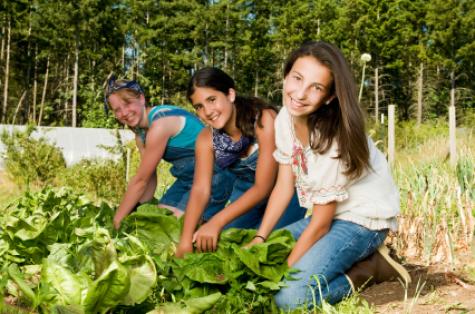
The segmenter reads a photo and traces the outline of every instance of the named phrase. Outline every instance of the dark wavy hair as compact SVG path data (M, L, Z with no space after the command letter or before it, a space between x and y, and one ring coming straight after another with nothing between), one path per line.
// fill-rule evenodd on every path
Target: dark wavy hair
M369 151L367 139L365 132L365 120L356 95L356 85L349 66L340 50L333 45L322 41L312 41L304 44L291 53L284 68L284 78L288 75L297 59L308 56L313 57L330 70L333 80L330 93L336 95L329 105L323 105L308 117L308 127L310 131L310 146L319 153L325 153L331 146L334 139L338 142L339 154L338 158L342 159L346 166L345 174L351 179L359 177L365 169L369 169Z
M270 105L260 98L254 97L248 97L238 96L236 92L234 104L236 108L236 125L244 136L255 137L255 126L256 122L259 127L263 127L261 120L262 116L262 111L265 109L271 109L277 112L276 108ZM187 97L191 102L191 97L194 93L196 88L201 87L214 89L228 95L230 88L235 89L235 82L226 72L214 67L206 67L195 72L189 82L187 90Z

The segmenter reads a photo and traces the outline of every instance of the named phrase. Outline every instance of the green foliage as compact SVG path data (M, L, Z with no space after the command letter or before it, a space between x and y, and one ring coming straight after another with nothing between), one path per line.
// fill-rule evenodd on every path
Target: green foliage
M5 155L3 159L5 163L5 168L11 179L20 186L27 186L31 185L45 186L53 183L57 175L65 169L65 161L60 149L53 144L49 143L45 137L36 138L31 135L36 129L32 126L28 126L25 131L13 131L11 134L5 131L1 134L1 139L5 147Z
M440 139L448 136L448 125L445 119L440 118L435 120L427 121L420 124L413 120L403 121L396 122L395 138L396 150L398 151L419 149L418 148L423 144L428 142L429 140ZM370 120L368 124L368 133L380 150L384 151L387 147L387 125L383 125L379 123L374 123L374 120Z
M472 157L468 155L468 156L464 154L458 158L456 169L456 173L458 184L460 187L462 193L467 193L470 195L471 199L475 201L475 161Z
M104 203L99 206L94 205L82 196L65 189L57 190L45 189L37 193L28 193L6 209L0 219L0 264L4 265L0 274L0 289L7 295L17 296L19 302L40 313L108 313L116 310L125 313L141 312L182 311L186 313L200 313L207 311L222 313L277 312L272 295L283 285L280 281L287 272L286 258L294 243L289 232L284 230L274 232L265 243L247 249L242 246L252 240L256 230L228 229L221 234L219 249L213 253L189 254L182 260L174 258L175 246L179 239L182 221L178 220L167 210L148 204L140 206L137 211L127 217L118 232L112 228L113 209Z
M58 181L57 185L70 187L77 192L87 194L97 199L100 199L115 203L121 198L125 191L126 187L124 163L120 161L96 159L84 159L69 167L64 169L62 173L58 177Z
M456 248L471 246L470 240L474 232L473 225L469 222L473 220L474 186L474 151L473 140L469 130L460 130L457 136L457 151L458 161L456 167L452 166L448 161L448 135L431 138L429 135L425 141L412 145L409 149L398 151L396 157L396 163L393 169L394 177L400 191L401 209L400 226L395 245L411 258L418 257L426 263L453 262ZM418 137L416 128L413 136Z
M4 158L6 172L15 184L22 189L31 186L36 187L53 186L65 186L96 199L104 200L115 203L121 198L126 188L126 182L125 178L126 150L119 140L114 147L102 147L114 154L123 155L119 160L99 159L84 159L69 167L66 167L64 158L60 149L47 141L44 137L37 138L32 135L35 130L34 126L30 126L24 131L15 131L10 134L6 131L0 136L5 148L5 154Z
M448 123L443 119L436 119L438 120L429 121L425 123L419 125L413 120L407 121L403 121L397 124L396 131L396 141L397 149L409 149L414 148L422 143L426 142L430 139L443 137L448 135Z
M87 127L114 126L117 122L101 113L104 81L110 72L140 80L151 103L170 103L185 92L187 83L192 72L204 66L217 66L229 72L236 80L239 92L243 94L257 94L279 103L283 64L290 51L305 41L322 39L333 43L341 48L353 69L355 78L359 78L362 70L360 59L361 53L371 53L372 59L367 65L368 74L361 103L371 112L373 105L375 80L371 75L377 67L379 71L379 108L383 113L389 104L397 104L400 118L407 120L414 114L413 109L417 95L417 79L423 77L423 118L431 118L443 115L450 99L450 88L455 87L457 108L474 108L473 93L475 86L470 74L475 71L474 55L475 39L475 6L473 1L447 1L437 0L363 1L348 0L336 2L331 0L313 1L239 1L223 0L211 1L183 0L161 1L99 1L81 0L73 2L61 1L18 2L1 5L0 22L3 29L11 28L10 62L8 106L3 121L15 121L38 123L41 89L45 90L42 123L46 125L70 125L72 121L72 104L76 103L78 124ZM25 91L25 97L16 114L16 106ZM419 77L420 64L425 69ZM72 100L77 89L77 99Z

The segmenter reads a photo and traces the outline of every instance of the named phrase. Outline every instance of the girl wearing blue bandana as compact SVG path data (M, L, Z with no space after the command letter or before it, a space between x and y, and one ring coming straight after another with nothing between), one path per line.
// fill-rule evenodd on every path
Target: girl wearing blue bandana
M275 109L256 97L243 97L236 95L234 80L224 72L216 68L203 68L194 74L189 84L187 96L201 119L210 126L200 133L196 145L196 166L192 190L185 212L184 227L176 254L180 258L186 253L193 252L193 242L198 251L215 251L220 231L224 228L256 228L260 225L268 197L276 181L278 165L271 155L275 149L274 130ZM215 165L229 172L234 178L232 191L227 206L219 210L205 209L212 191L211 176ZM300 219L305 215L306 210L298 204L296 194L284 214L279 221L275 228L282 227Z
M136 175L130 180L126 192L113 220L114 226L118 230L123 219L141 203L149 201L153 198L157 184L156 168L159 162L163 159L172 165L170 172L177 179L167 190L159 201L159 207L169 208L176 216L182 216L192 187L195 161L195 140L203 128L203 125L196 116L178 107L171 105L161 105L147 108L143 90L137 82L132 80L116 80L112 77L108 82L105 97L106 108L111 109L118 121L126 125L133 130L136 135L136 143L140 153L141 159ZM226 203L232 188L227 174L217 167L212 172L212 181L213 190L207 210L214 211L222 208Z

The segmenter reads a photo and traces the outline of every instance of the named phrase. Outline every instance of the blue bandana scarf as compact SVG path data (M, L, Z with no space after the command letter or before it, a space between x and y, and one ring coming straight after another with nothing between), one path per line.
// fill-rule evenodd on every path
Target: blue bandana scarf
M231 137L224 132L213 128L213 147L215 154L215 159L218 166L222 169L227 167L239 159L242 154L249 146L253 142L253 138L244 136L242 136L238 141L234 142L232 141Z

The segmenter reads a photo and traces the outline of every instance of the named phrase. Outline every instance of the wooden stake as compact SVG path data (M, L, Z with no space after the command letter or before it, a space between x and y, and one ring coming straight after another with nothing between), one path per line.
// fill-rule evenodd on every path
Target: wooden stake
M395 105L389 105L388 110L388 160L391 165L394 163L395 157Z
M456 149L456 117L455 106L450 106L449 109L449 137L450 165L455 166L457 162Z

